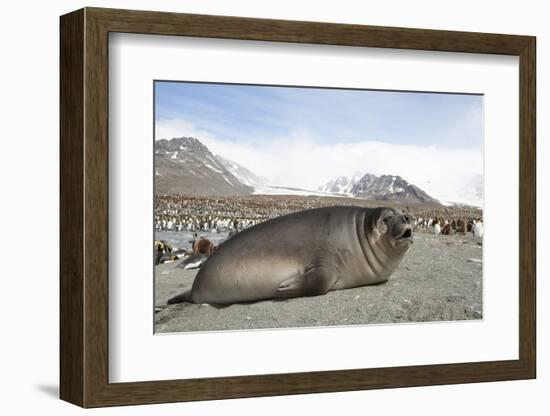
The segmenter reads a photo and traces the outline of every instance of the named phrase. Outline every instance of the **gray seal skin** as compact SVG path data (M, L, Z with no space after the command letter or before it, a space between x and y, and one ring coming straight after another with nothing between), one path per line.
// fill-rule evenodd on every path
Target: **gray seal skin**
M195 279L191 290L168 300L169 304L181 302L224 304L286 298L323 295L329 291L385 282L395 270L412 243L412 230L411 217L390 208L366 208L347 206L335 206L301 211L272 219L242 231L222 244L202 266Z

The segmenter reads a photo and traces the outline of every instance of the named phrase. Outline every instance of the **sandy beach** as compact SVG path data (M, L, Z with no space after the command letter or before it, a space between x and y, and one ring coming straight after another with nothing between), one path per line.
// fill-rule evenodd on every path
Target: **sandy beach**
M166 302L169 298L190 288L198 270L185 270L177 267L178 262L163 264L155 267L155 331L159 333L196 331L241 330L267 328L334 326L413 322L448 321L482 319L482 247L470 233L466 235L435 236L427 233L417 233L414 237L414 243L397 270L386 283L374 286L369 286L330 292L323 296L282 300L273 300L244 304L236 304L220 308L209 305L183 303L167 306ZM165 233L163 237L175 243L186 241L187 236L183 233Z

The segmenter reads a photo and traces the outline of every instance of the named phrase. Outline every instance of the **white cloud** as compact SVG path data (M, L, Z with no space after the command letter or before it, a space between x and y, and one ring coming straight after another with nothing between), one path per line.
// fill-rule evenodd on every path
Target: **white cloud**
M242 165L258 175L267 178L271 185L299 187L306 189L315 189L337 176L350 175L358 171L364 173L400 175L405 179L440 200L470 203L478 203L467 190L472 187L472 178L483 173L483 156L481 150L471 149L442 148L435 146L419 146L384 143L372 140L356 143L323 144L316 141L314 134L305 130L299 130L286 137L266 140L259 138L238 141L222 140L182 119L157 121L156 130L156 139L189 136L198 138L213 152Z

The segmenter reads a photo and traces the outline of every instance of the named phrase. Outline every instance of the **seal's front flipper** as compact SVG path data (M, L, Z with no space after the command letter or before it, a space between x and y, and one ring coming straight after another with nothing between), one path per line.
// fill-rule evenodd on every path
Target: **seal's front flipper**
M281 283L277 289L277 297L282 298L288 298L301 296L302 289L303 283L303 275L298 275L285 280Z
M316 296L326 294L330 289L337 279L335 273L318 266L311 266L306 268L305 274L297 275L285 280L281 283L277 289L277 296L281 298L287 298L303 296Z

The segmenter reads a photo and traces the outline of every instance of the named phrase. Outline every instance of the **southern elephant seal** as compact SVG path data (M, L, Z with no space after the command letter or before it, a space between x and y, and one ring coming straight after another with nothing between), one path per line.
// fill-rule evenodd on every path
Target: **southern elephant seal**
M335 206L302 211L272 219L242 231L219 246L202 266L195 279L191 290L169 300L168 304L180 302L227 304L281 298L322 295L329 291L385 282L397 267L412 243L412 222L410 217L389 208L365 208L346 206Z

